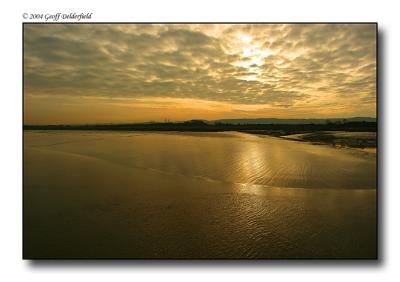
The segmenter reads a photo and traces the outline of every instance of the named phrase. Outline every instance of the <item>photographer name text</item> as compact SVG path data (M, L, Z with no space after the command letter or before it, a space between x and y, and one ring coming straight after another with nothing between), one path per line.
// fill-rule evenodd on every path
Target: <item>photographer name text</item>
M55 14L47 13L46 14L40 13L23 13L23 16L22 14L24 20L39 20L47 22L69 21L74 21L91 20L92 18L93 13L53 13Z

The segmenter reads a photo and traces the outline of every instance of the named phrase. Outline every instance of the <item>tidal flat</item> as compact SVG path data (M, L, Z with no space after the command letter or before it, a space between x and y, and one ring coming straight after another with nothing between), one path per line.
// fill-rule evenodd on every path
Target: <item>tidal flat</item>
M192 133L176 132L80 131L56 131L24 130L24 258L272 258L377 258L376 199L376 154L293 141L275 137L233 132Z

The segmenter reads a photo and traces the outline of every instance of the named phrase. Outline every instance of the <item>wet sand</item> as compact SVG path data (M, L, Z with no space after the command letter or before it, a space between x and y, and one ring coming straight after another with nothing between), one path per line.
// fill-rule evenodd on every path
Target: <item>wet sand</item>
M268 137L237 133L186 133L68 132L24 131L24 257L30 258L256 258L376 258L375 157L362 155L349 151Z
M345 148L353 148L360 149L364 150L368 152L376 152L376 132L358 132L336 131L320 131L318 132L314 132L295 134L285 135L280 137L285 139L299 141L310 142L314 144L322 144Z

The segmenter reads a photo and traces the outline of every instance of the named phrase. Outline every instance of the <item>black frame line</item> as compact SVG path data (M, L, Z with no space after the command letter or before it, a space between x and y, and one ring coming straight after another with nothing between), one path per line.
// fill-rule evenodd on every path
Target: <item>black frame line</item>
M379 179L383 176L379 173L380 153L379 140L381 138L379 132L379 86L381 82L379 78L379 57L383 56L379 51L379 35L378 22L285 22L167 22L75 22L34 22L24 21L22 24L22 128L22 220L22 260L43 261L42 262L51 260L60 261L105 261L109 260L132 261L162 262L181 261L195 262L214 261L236 262L241 261L247 262L252 261L254 262L259 261L308 261L312 262L319 261L358 261L366 263L379 263L383 256L381 248L379 229L382 220L379 216L383 213L378 209L382 208L379 204L379 199L383 195L379 184ZM24 57L24 39L25 25L41 25L39 24L54 25L60 24L79 25L89 25L104 24L110 25L117 24L133 24L137 25L152 24L210 24L232 24L236 25L247 24L263 25L282 24L303 24L307 25L322 24L367 24L375 24L376 55L375 53L376 73L375 77L376 79L375 87L376 99L376 187L375 191L376 199L376 257L370 258L284 258L149 258L137 258L133 257L129 258L107 257L91 258L78 257L74 258L62 258L58 257L50 258L44 258L26 257L24 254L24 205L25 199L24 186L24 114L25 110L24 95L24 89L25 83L24 78L25 74Z

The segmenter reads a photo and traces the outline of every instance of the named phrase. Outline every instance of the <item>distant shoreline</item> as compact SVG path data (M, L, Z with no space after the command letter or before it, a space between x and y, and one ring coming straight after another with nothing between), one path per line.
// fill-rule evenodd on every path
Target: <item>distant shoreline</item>
M265 135L283 138L289 140L308 142L314 144L323 144L338 147L367 148L376 148L376 140L377 122L359 122L319 124L220 124L209 124L199 121L194 122L172 123L127 124L103 125L24 125L23 130L73 130L96 131L135 131L184 132L213 132L236 131L250 134ZM371 134L359 134L363 132Z
M111 130L146 131L192 131L203 132L234 131L267 131L271 134L282 135L282 133L290 134L294 134L318 131L340 131L363 132L377 132L377 122L359 122L337 123L315 124L232 124L216 123L212 124L201 121L190 121L188 122L174 123L170 122L162 123L123 124L115 124L61 125L24 125L23 130Z

